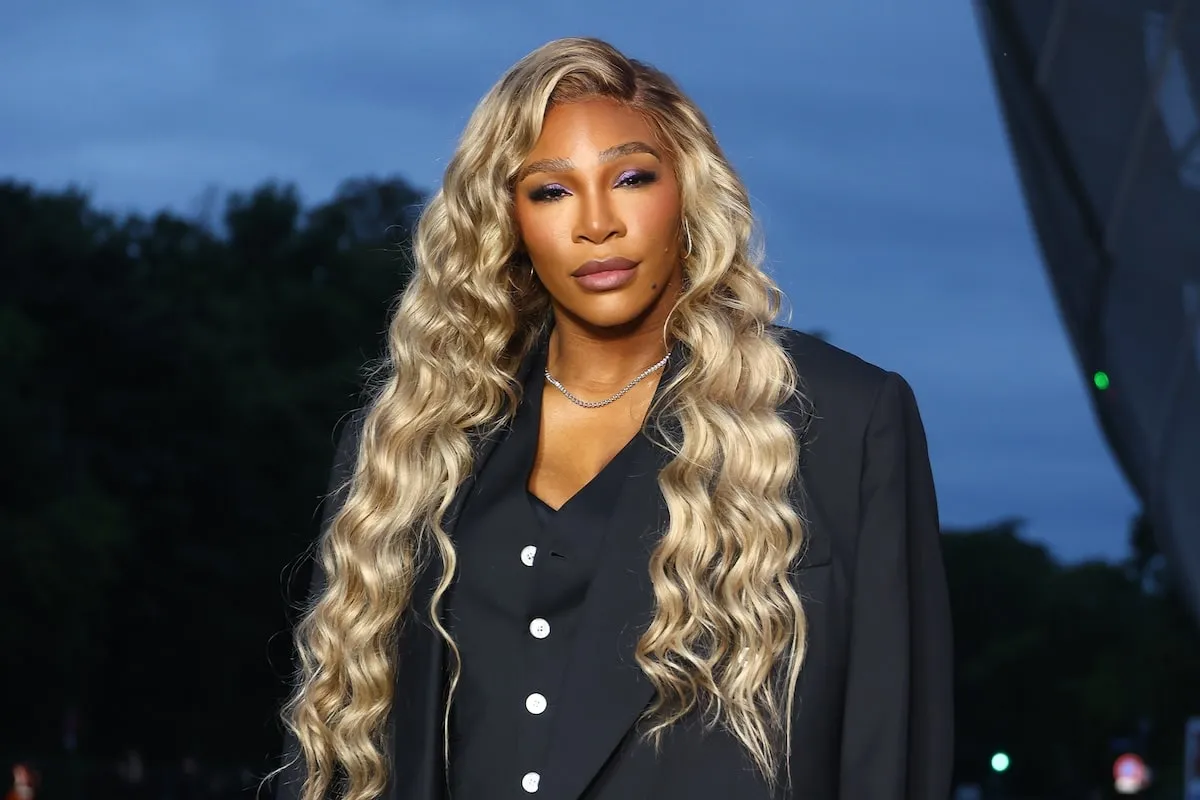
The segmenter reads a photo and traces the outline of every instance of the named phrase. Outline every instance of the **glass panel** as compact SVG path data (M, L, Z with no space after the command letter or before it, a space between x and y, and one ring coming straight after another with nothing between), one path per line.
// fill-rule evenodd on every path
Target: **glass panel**
M1167 553L1187 581L1196 613L1200 616L1200 99L1200 5L1157 0L1035 3L1020 0L984 0L978 6L991 55L997 91L1046 266L1102 426L1127 476L1140 494ZM1112 381L1103 390L1092 385L1095 370L1107 372Z

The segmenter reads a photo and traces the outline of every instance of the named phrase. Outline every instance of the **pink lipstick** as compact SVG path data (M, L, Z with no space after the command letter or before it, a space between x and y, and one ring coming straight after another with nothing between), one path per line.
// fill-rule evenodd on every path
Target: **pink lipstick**
M634 279L637 262L624 258L615 257L605 259L587 261L571 274L585 290L598 292L613 290L626 285Z

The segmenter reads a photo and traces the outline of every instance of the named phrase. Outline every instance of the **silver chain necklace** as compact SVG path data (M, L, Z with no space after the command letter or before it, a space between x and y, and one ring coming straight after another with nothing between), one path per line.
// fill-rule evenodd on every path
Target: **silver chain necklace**
M641 381L654 372L664 367L669 359L669 353L659 361L645 370L614 395L604 400L596 401L584 401L575 396L559 381L552 376L547 366L545 373L546 380L556 388L571 402L578 406L586 408L598 408L606 406L618 400Z

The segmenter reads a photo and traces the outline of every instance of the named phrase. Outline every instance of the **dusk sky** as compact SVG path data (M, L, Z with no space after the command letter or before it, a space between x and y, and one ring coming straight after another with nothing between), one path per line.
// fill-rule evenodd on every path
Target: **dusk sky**
M271 177L296 183L308 203L324 201L347 177L399 174L423 189L435 187L472 106L510 64L546 40L569 35L597 35L671 73L705 110L730 158L747 182L765 230L769 267L792 302L791 327L827 330L835 344L907 377L921 402L946 526L969 526L1015 515L1029 519L1028 534L1065 559L1122 557L1135 501L1101 437L1054 304L1021 198L971 4L958 0L841 0L835 3L610 0L602 5L528 0L519 3L217 0L191 3L62 0L8 5L0 39L0 174L56 189L76 182L107 209L149 212L167 206L188 214L207 187L241 191Z

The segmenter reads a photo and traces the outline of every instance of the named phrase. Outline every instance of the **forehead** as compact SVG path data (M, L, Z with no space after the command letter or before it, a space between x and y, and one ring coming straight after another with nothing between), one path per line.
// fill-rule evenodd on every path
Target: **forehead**
M594 157L603 150L632 141L656 143L658 138L649 122L642 113L624 104L609 99L593 99L552 106L546 113L540 135L526 161L543 158L562 157L578 160L590 154Z

